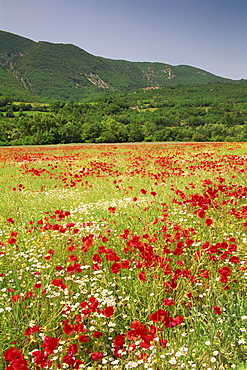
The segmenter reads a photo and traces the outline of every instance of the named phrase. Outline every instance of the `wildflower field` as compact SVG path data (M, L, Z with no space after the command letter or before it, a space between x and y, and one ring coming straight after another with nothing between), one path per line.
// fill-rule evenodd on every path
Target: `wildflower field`
M247 258L247 143L224 143L156 144L150 143L135 145L75 145L71 146L0 148L0 369L16 370L65 369L145 369L149 370L172 369L246 369L247 337L247 304L246 300Z

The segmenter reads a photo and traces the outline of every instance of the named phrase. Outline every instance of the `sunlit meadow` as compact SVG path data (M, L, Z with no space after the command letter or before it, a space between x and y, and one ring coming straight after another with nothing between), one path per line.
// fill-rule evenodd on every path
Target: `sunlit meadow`
M15 148L0 148L0 368L12 370L41 369L206 369L246 369L247 337L247 313L246 292L247 270L247 143L167 144L149 144L134 145L98 145Z

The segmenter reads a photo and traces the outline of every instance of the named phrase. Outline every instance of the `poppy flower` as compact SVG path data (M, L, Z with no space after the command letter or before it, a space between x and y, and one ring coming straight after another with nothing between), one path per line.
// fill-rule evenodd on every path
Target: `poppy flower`
M80 335L82 336L79 336L78 340L80 341L78 342L87 343L88 343L89 339L90 340L89 336L85 335Z
M94 361L98 361L102 359L103 358L103 354L100 352L96 352L98 353L92 353L91 356Z
M111 272L116 274L120 271L121 267L122 266L118 263L116 262L112 264L111 267Z
M142 272L138 274L138 279L144 282L146 282L146 276L144 272Z
M35 364L40 365L43 367L47 366L47 362L48 356L44 351L40 351L36 350L32 352L32 356L35 358L33 360Z
M94 262L101 263L102 261L101 256L100 258L99 254L94 254L92 258L93 263Z
M71 353L67 353L63 358L62 362L68 365L74 366L72 365L74 365L76 361L75 358L74 359Z
M5 351L4 354L4 360L7 361L5 360L9 361L10 365L5 369L16 370L28 370L28 365L21 352L13 347L11 347L11 348Z
M165 298L163 301L163 305L166 305L171 306L175 305L175 303L174 299Z
M207 278L209 278L209 274L208 270L202 270L202 274L201 272L200 277Z
M36 325L28 328L24 331L24 335L27 336L31 335L36 332L40 332L40 326L38 325Z
M230 267L225 266L225 267L222 268L218 270L219 274L223 276L229 276L231 275L231 271Z
M69 352L72 354L76 354L78 349L77 345L75 344L73 344L69 346L68 351Z
M114 312L114 308L111 306L106 307L103 311L99 311L102 313L103 313L104 316L108 318L112 316Z
M229 261L236 264L236 263L240 263L240 260L238 256L234 256L230 257Z
M213 306L214 312L216 314L221 315L222 313L221 309L219 309L221 308L217 306Z
M34 288L37 289L38 289L42 287L42 283L38 282L34 284Z
M20 295L13 295L11 298L13 302L17 302L21 297Z
M209 227L213 224L213 220L209 218L208 217L205 221L205 224Z
M9 242L7 243L11 245L16 243L17 239L13 237L9 238L7 242Z
M100 338L103 334L103 333L98 331L94 331L93 334L94 337L96 338Z
M14 219L12 218L8 218L6 221L10 223L14 223Z
M159 309L159 310L149 315L149 319L154 322L158 322L163 320L161 319L166 316L167 316L167 312L165 310Z
M42 346L47 354L52 354L54 351L58 346L59 342L59 338L55 338L46 336L42 344Z
M89 308L91 312L95 312L97 308L99 303L97 299L94 297L90 297L89 300L90 304Z
M113 343L115 347L122 347L125 341L124 335L118 335L114 338Z

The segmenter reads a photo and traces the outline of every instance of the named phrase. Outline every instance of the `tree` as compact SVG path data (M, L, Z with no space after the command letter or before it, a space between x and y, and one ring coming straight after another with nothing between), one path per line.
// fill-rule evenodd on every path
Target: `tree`
M192 136L192 141L198 142L202 142L206 141L206 139L204 135L198 132L195 132Z
M7 118L14 118L14 114L12 106L11 106L7 108L6 115Z
M131 142L142 142L144 139L144 135L142 129L142 127L138 124L134 124L132 123L127 126L128 137L128 141Z
M112 142L123 142L127 141L128 137L126 129L126 127L122 124L114 119L110 118L109 117L106 121L102 121L103 130L102 131L100 138L101 142L111 143Z
M74 122L68 122L64 125L59 127L58 130L59 142L64 143L77 143L81 142L81 127L80 127Z
M103 126L101 122L96 121L94 122L85 122L82 127L81 130L81 141L83 142L92 143L97 141L97 140L101 135L103 130Z

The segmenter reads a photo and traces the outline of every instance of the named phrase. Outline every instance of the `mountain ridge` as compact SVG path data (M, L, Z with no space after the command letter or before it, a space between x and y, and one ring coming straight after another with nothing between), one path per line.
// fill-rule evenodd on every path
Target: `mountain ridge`
M29 100L69 100L80 101L93 99L106 93L130 91L136 89L154 87L161 87L180 84L202 84L214 82L235 82L233 80L218 76L199 68L185 65L174 66L159 62L133 62L125 60L116 60L93 55L73 44L53 43L42 41L36 42L30 39L4 31L0 31L0 94L11 94L20 99L24 97Z

